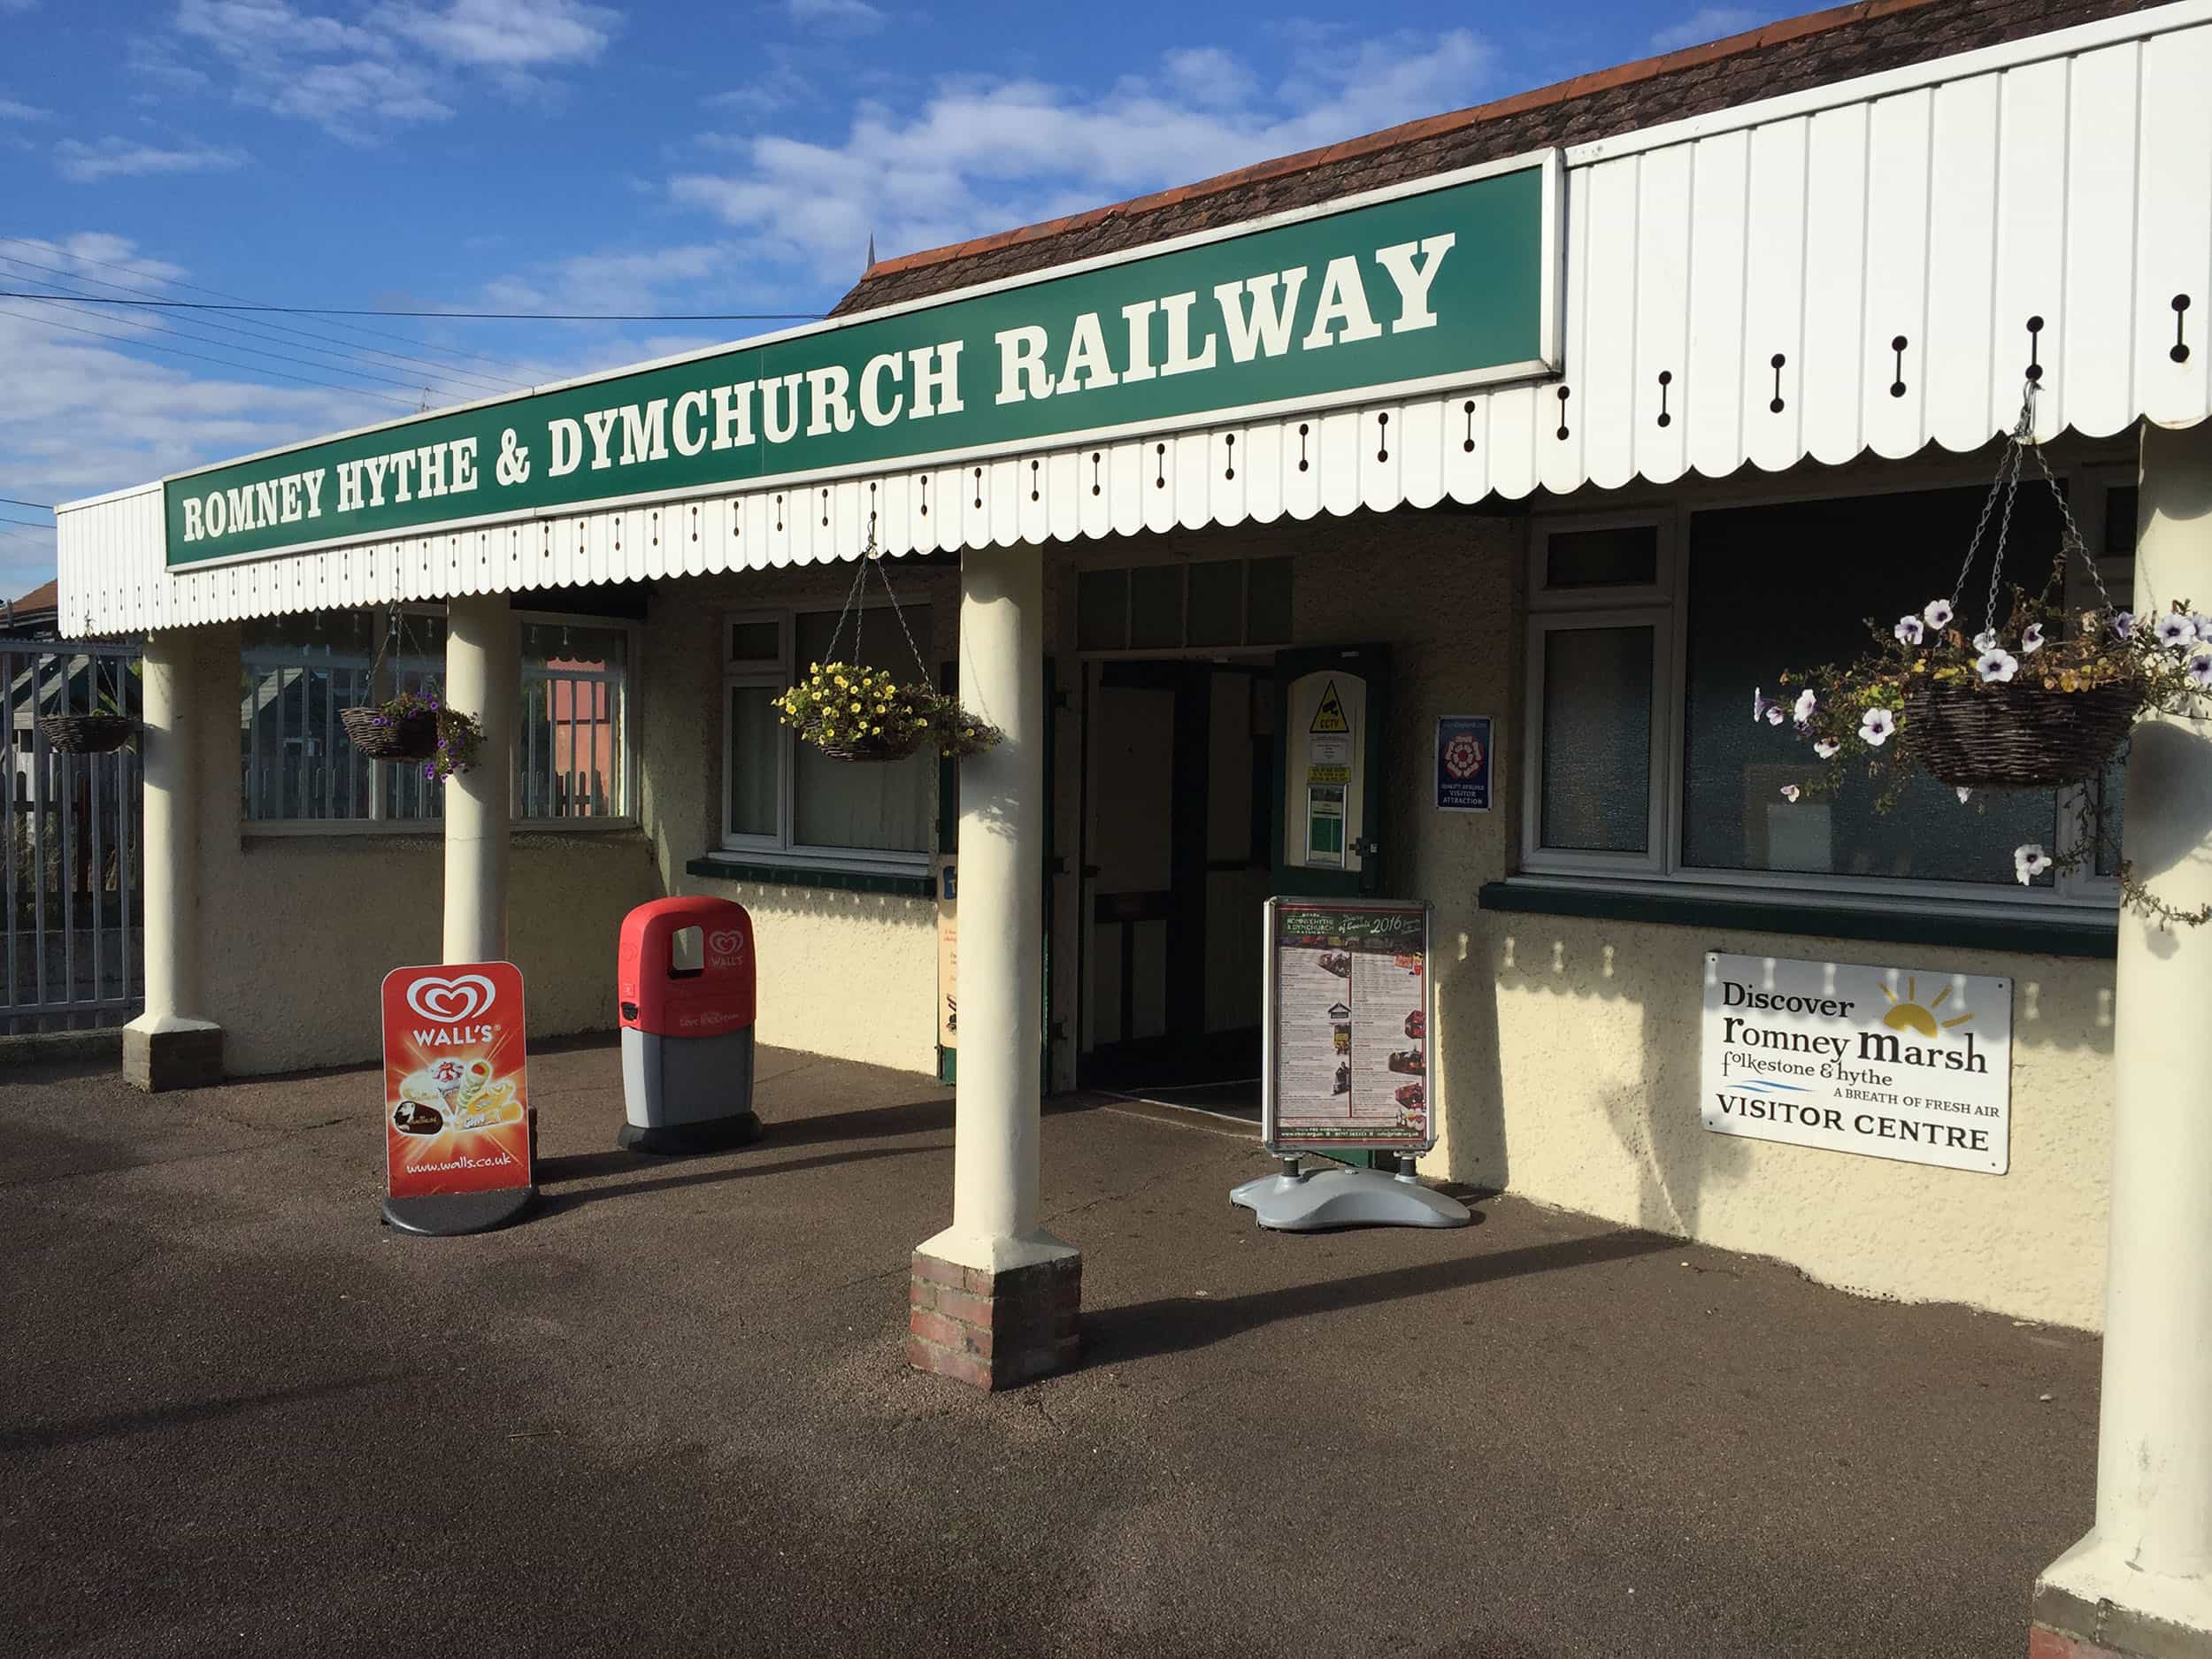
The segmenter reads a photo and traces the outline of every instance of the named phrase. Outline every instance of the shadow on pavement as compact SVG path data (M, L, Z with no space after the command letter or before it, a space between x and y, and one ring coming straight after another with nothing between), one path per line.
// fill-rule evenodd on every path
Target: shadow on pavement
M82 1444L115 1437L199 1425L264 1408L379 1387L395 1379L391 1376L373 1376L316 1383L211 1400L187 1402L102 1415L71 1422L30 1425L0 1425L0 1452L41 1450Z
M1085 1313L1082 1323L1083 1360L1086 1368L1198 1348L1226 1338L1282 1321L1463 1288L1512 1277L1640 1256L1681 1248L1681 1241L1646 1232L1624 1231L1225 1298L1173 1297Z
M750 1162L699 1169L692 1159L672 1159L624 1152L549 1157L539 1161L535 1171L541 1188L535 1213L548 1217L599 1201L826 1167L911 1156L945 1149L927 1146L855 1149L780 1162ZM567 1191L542 1191L548 1182L580 1179L592 1175L646 1171L669 1171L614 1184Z

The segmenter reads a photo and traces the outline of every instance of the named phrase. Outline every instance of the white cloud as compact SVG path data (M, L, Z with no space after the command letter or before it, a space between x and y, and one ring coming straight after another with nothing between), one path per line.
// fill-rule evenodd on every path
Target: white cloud
M1434 35L1408 32L1347 45L1317 36L1300 45L1291 74L1267 88L1240 58L1216 50L1171 52L1150 75L1126 78L1103 95L1087 96L1041 80L947 80L910 116L874 103L861 103L841 142L816 144L773 133L705 134L702 148L732 154L730 170L684 172L669 183L677 202L707 210L756 238L755 250L807 262L826 280L849 280L857 274L872 230L884 255L916 250L1026 223L1342 139L1476 100L1490 74L1491 50L1466 29Z
M0 119L27 121L41 121L50 118L50 111L6 97L0 97Z
M1649 42L1655 50L1667 51L1717 40L1756 26L1767 19L1763 12L1736 6L1709 6L1701 8L1682 21L1654 33Z
M852 35L871 33L883 27L888 19L881 9L863 0L787 0L788 14L795 27L835 35Z
M231 170L242 165L248 157L240 150L196 144L172 150L111 135L90 144L74 139L59 141L53 149L57 166L63 177L75 183L94 183L114 178L152 174Z
M551 88L545 73L595 61L622 22L618 12L578 0L382 0L357 22L297 9L287 0L180 0L173 23L178 42L228 66L238 101L287 117L307 120L350 142L372 142L394 127L448 119L479 79L512 98L541 95ZM132 68L172 82L204 73L180 62L171 43L133 42Z

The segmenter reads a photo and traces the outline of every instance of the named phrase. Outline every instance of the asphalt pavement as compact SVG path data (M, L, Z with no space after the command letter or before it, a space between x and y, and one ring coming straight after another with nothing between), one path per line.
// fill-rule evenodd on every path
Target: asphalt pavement
M1813 1285L1789 1269L1507 1199L1485 1199L1471 1229L1266 1235L1225 1194L1268 1164L1236 1125L1078 1099L1048 1113L1043 1142L1047 1224L1084 1250L1085 1362L1077 1372L991 1397L908 1371L902 1357L909 1252L949 1218L950 1097L913 1076L764 1050L757 1088L767 1138L725 1156L660 1161L613 1149L621 1112L616 1051L595 1044L533 1058L546 1202L526 1225L469 1240L423 1240L380 1226L378 1074L364 1070L143 1098L105 1072L23 1067L0 1080L0 1647L12 1655L1027 1655L1584 1656L2011 1655L2024 1653L2033 1574L2086 1528L2093 1493L2095 1339L1954 1308L1888 1305Z

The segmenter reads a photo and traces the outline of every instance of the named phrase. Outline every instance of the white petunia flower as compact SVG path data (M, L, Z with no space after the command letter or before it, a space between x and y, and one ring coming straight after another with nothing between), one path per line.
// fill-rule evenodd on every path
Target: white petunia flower
M2000 683L2012 680L2018 668L2018 660L2000 648L1993 648L1978 658L1976 665L1985 683Z
M2043 647L2044 642L2041 624L2029 624L2024 632L2021 645L2022 656L2031 655Z
M1788 802L1793 803L1799 800L1801 792L1799 786L1793 784L1781 786L1779 792Z
M1866 710L1863 717L1858 735L1871 747L1881 747L1895 731L1895 717L1892 710L1881 707Z
M1755 723L1763 719L1778 724L1779 705L1764 695L1763 688L1755 690L1754 710L1753 717Z
M1962 804L1966 803L1972 794L1972 790L1966 787L1956 787L1955 791L1958 801Z
M2112 630L2116 636L2124 641L2131 637L2136 626L2136 618L2133 612L2121 611L2115 614L2111 622Z
M2190 658L2187 667L2188 679L2200 689L2212 688L2212 650L2200 650Z
M1993 629L1986 628L1974 636L1972 642L1974 649L1978 652L1985 652L1994 648L1998 642L1998 635Z
M2161 644L2175 649L2194 642L2197 637L2195 626L2192 618L2174 612L2160 618L2154 635Z
M2037 877L2050 868L2053 861L2039 844L2030 843L2016 847L2014 856L2016 879L2023 885L2028 885Z
M1793 719L1801 726L1809 724L1816 706L1816 694L1809 688L1806 688L1800 693L1793 708Z
M1930 627L1940 630L1948 625L1954 616L1954 610L1951 601L1946 598L1939 598L1931 602L1925 606L1922 614Z
M1813 747L1816 756L1824 760L1832 758L1840 750L1840 744L1833 741L1823 739L1815 742Z
M1919 645L1924 637L1925 628L1920 618L1909 614L1899 619L1893 630L1895 636L1901 641L1909 645Z

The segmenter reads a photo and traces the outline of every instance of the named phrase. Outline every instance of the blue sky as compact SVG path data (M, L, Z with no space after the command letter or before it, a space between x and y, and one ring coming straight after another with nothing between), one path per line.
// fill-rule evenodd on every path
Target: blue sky
M444 311L818 313L859 275L871 234L885 257L1068 212L1736 31L1793 10L1653 0L1560 0L1538 7L1373 0L1359 6L1117 0L1106 6L795 0L595 4L574 0L0 0L0 290ZM199 463L544 380L741 337L774 325L401 321L110 310L0 297L0 496L44 504L145 480ZM20 595L53 572L50 514L0 502L0 597Z

